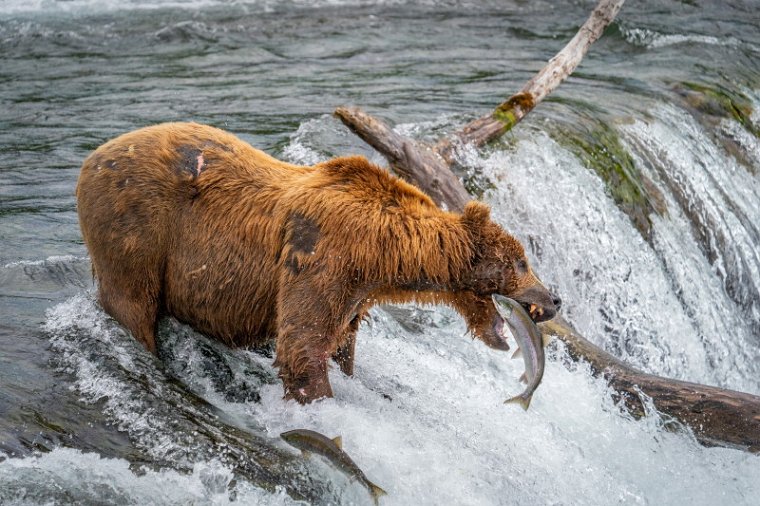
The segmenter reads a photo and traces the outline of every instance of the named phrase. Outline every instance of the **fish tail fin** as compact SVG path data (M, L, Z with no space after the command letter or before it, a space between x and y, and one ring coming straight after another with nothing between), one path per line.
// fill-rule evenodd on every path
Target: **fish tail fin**
M529 407L530 403L532 399L532 395L528 396L519 395L504 401L505 404L510 403L518 403L523 409L527 411Z
M383 496L387 495L387 492L380 487L370 482L369 485L370 492L376 505L379 504L379 498Z

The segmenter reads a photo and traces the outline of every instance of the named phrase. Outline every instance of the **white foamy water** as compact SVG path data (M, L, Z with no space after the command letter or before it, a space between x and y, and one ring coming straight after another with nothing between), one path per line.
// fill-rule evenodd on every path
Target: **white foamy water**
M298 504L282 492L269 493L240 481L234 481L233 472L216 462L195 462L191 473L184 474L171 470L155 471L143 468L132 469L126 460L103 458L93 453L84 453L76 449L58 448L49 453L22 459L8 459L3 461L4 455L0 452L0 503L8 506L70 504L104 504L137 505L157 504L172 505L202 504L215 505L237 504L254 505L281 505Z
M755 457L731 450L707 450L697 445L690 437L663 432L656 416L637 422L621 415L610 399L606 386L582 367L569 371L556 356L548 362L545 379L527 413L502 401L522 388L515 380L522 371L522 364L463 336L464 327L458 317L439 308L421 319L429 324L422 334L410 335L380 311L376 313L370 329L363 329L359 337L356 378L345 378L334 370L330 376L337 397L305 408L289 402L283 410L280 386L267 387L262 414L272 433L299 426L311 427L330 436L342 434L345 449L352 454L371 478L390 492L386 504L608 504L615 502L650 504L712 504L727 499L745 503L760 487ZM739 473L740 487L720 486L720 482Z
M300 124L296 132L290 136L290 142L283 150L283 158L294 164L307 165L314 165L329 158L328 154L318 148L320 146L327 145L326 138L343 135L345 136L345 131L340 128L334 121L329 121L329 115L323 115L321 117L306 121Z
M104 0L5 0L0 7L0 14L33 14L42 13L46 14L65 13L88 14L124 10L143 10L169 8L180 9L195 9L217 5L224 5L267 4L266 0L257 1L253 0L248 1L228 0L126 0L120 1Z
M33 260L22 260L6 263L2 268L12 268L21 266L24 267L29 266L33 267L49 265L67 264L75 262L80 262L88 260L88 257L82 257L71 255L62 255L58 256L51 256L45 259Z
M279 382L263 386L261 402L226 402L205 378L211 371L187 367L181 380L244 425L247 417L251 432L264 434L274 441L282 431L308 427L329 436L342 435L345 449L370 478L389 493L382 505L440 504L608 504L612 501L636 504L751 504L760 491L760 470L753 455L735 450L700 447L688 433L668 433L656 414L636 422L620 412L603 381L595 380L583 365L567 367L562 349L550 355L544 380L528 412L502 402L521 389L522 363L466 337L464 324L456 314L442 307L427 310L408 307L391 311L373 310L371 321L360 328L355 378L344 377L336 367L329 373L336 397L305 406L283 401ZM173 409L158 409L151 390L169 391L160 373L140 363L122 365L136 377L109 375L102 368L102 354L119 356L134 343L88 300L78 297L51 310L48 326L55 347L64 355L63 367L75 374L72 386L86 402L104 402L109 415L139 445L157 447L157 457L182 455L192 472L188 476L167 472L136 477L127 468L127 463L61 449L48 456L6 461L5 481L12 490L49 474L60 489L79 492L82 482L97 485L106 480L119 492L139 488L134 503L157 482L165 479L183 486L165 487L155 503L178 504L196 497L197 503L224 503L229 497L223 486L229 486L227 467L191 457L194 443L187 430L177 432L176 425L182 414ZM199 363L203 358L203 338L175 323L174 330L182 333L182 340L169 344L178 363ZM348 486L340 496L342 504L370 503L360 486ZM229 350L223 359L229 363L251 361L250 352ZM208 489L202 474L210 465L217 486ZM253 495L254 501L285 501L282 496ZM66 336L73 333L83 338L79 347ZM104 344L95 354L90 347L96 338ZM146 373L154 386L143 392ZM406 328L391 315L402 312ZM340 484L341 474L324 466ZM270 359L256 358L259 363L270 368ZM237 480L236 487L246 487L245 481ZM17 471L28 467L37 473ZM73 462L61 467L60 459Z
M722 168L732 163L726 180L713 182L714 192L730 192L744 214L760 220L760 211L751 196L757 183L717 149L707 136L687 137L701 131L691 118L679 113L677 121L646 124L638 122L622 130L638 144L661 143L651 149L665 158L669 169L681 171L685 177L702 178L701 185L689 195L695 203L707 198L718 222L732 231L732 242L719 252L718 261L713 267L701 251L687 221L665 188L670 214L663 218L653 217L653 244L648 244L615 205L601 180L545 134L537 131L526 133L512 152L498 151L485 160L474 158L467 161L477 164L496 182L498 189L489 195L497 219L528 246L540 275L566 301L562 310L584 335L636 366L657 374L751 392L760 390L755 352L757 344L747 313L730 298L725 286L723 270L733 255L747 255L749 269L754 269L756 255L749 230L745 234L726 206L711 201L706 188L708 176L694 169L701 166L715 179L719 170L709 170L712 162ZM634 156L644 173L658 179ZM687 134L686 140L676 144L677 137Z
M620 27L625 38L629 43L651 49L661 48L681 44L687 44L724 46L733 48L746 47L755 51L759 50L753 45L734 37L725 37L721 38L709 35L693 34L686 33L682 34L678 33L672 34L661 33L650 29L642 28L632 28Z
M721 383L752 392L758 392L757 323L760 319L760 207L758 200L760 181L732 157L725 154L690 116L672 107L665 107L655 112L656 119L648 123L637 121L623 129L628 139L633 139L642 155L657 161L660 179L667 176L676 190L666 193L670 217L658 221L653 245L666 265L674 287L681 294L687 315L696 323L712 361L712 366L721 376ZM703 234L708 240L707 252L702 252L694 238ZM678 206L674 192L684 195L688 204ZM747 147L758 147L757 140L743 139Z
M249 476L270 488L291 488L298 493L311 490L330 502L333 488L318 471L285 453L285 444L273 445L255 417L233 419L243 430L256 431L246 434L234 429L172 380L172 376L122 328L99 308L90 294L80 294L48 310L44 329L50 336L51 348L56 354L55 367L71 378L71 389L87 404L98 404L111 424L128 436L131 444L151 462L185 472L193 471L198 464L216 462L244 483ZM210 353L214 356L213 347L201 345L208 340L171 320L166 341L161 348L167 352L166 367L183 373L182 380L188 390L198 392L235 418L235 404L229 403L208 386L207 376L219 374L218 368L231 363L235 368L247 366L248 383L255 384L258 365L248 360L245 352L236 355L224 348L230 359L218 358L204 367L192 367L194 361L203 362ZM284 479L292 480L283 487L278 485ZM237 495L230 489L230 498Z

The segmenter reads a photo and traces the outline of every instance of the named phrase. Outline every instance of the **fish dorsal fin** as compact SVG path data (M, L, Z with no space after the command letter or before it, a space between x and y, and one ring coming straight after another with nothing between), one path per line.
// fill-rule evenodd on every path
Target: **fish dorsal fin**
M511 358L514 359L516 359L522 356L522 352L521 348L518 347L516 351L514 353Z
M332 441L339 449L342 449L342 438L341 436L337 436L333 438Z
M518 380L524 383L527 383L527 373L523 373Z

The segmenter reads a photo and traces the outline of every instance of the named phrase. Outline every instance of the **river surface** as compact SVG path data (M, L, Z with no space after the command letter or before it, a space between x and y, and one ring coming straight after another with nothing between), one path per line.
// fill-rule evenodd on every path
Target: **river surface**
M125 131L165 121L197 121L223 128L277 157L304 164L358 152L381 164L385 161L330 115L336 105L357 104L413 137L431 141L486 112L523 85L576 32L595 2L423 0L418 1L4 0L0 4L0 504L372 504L365 490L317 458L306 460L278 438L283 431L303 427L343 438L344 447L370 478L388 492L381 505L437 504L652 504L757 504L760 491L759 457L737 449L701 447L689 433L653 410L642 420L632 420L584 364L571 363L560 345L551 346L544 380L527 412L501 402L521 390L522 364L467 338L462 320L446 307L377 307L360 329L355 378L330 371L335 398L304 407L285 401L270 357L225 348L171 319L161 322L159 360L149 355L96 304L88 257L78 228L74 190L81 162L96 146ZM581 333L623 360L652 373L760 394L760 5L759 1L629 2L574 75L501 141L483 150L461 150L462 175L493 208L494 217L525 244L537 272L564 300L563 313Z

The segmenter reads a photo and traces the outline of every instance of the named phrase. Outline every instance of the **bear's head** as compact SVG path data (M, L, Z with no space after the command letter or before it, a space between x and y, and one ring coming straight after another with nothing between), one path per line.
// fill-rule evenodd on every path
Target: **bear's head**
M466 318L471 331L490 346L497 348L508 348L503 331L504 322L498 314L491 299L491 294L498 293L513 299L520 303L535 322L545 321L554 317L562 304L560 298L552 294L538 279L533 272L527 259L522 244L490 219L490 207L474 200L465 206L461 219L473 239L474 255L470 270L463 276L462 285L463 291L457 294L455 305Z

